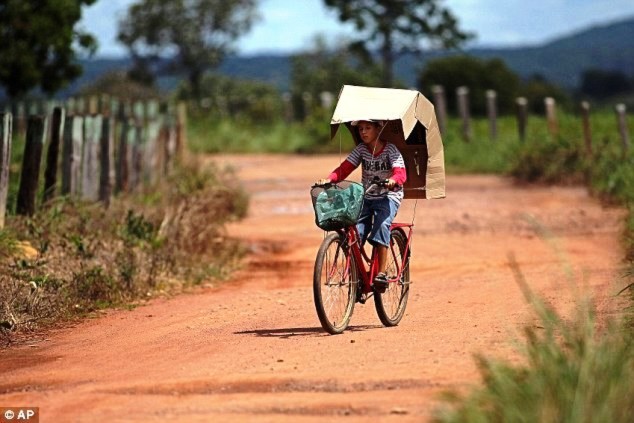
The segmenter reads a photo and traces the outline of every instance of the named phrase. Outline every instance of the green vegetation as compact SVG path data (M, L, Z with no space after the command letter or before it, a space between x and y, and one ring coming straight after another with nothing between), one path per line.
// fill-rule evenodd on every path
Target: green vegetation
M515 273L516 279L537 315L540 323L525 328L526 343L522 350L525 364L517 365L479 355L476 358L484 385L463 396L449 392L445 398L454 407L438 410L435 422L451 423L468 422L596 422L629 423L634 412L634 386L631 382L634 375L634 354L632 333L611 322L606 329L598 330L595 313L590 304L580 299L576 313L570 321L566 321L531 292L514 258L510 256L510 263Z
M185 167L178 168L169 178L146 194L116 197L106 210L102 204L88 204L60 197L31 217L9 216L6 227L0 234L0 343L10 342L14 333L22 333L65 319L74 318L103 308L129 306L154 296L171 294L201 283L215 284L221 281L238 265L243 252L241 245L225 236L224 227L226 222L244 217L247 207L247 197L228 171L190 163Z
M184 71L195 96L199 98L199 91L201 80L207 70L216 68L231 50L236 39L249 30L256 17L256 2L252 0L234 0L230 1L206 0L139 0L129 6L127 14L120 23L118 34L119 41L126 45L135 61L135 69L133 73L139 80L152 81L155 75L151 65L168 50L172 50L172 69L179 69Z
M96 0L61 1L45 0L34 2L25 2L21 0L5 0L0 7L0 24L3 39L12 41L0 43L0 84L11 99L19 99L35 88L39 88L46 94L51 95L80 75L82 71L81 65L77 63L78 53L74 50L80 50L91 53L96 49L96 39L90 34L75 27L81 18L81 8L93 4Z
M239 116L235 118L225 118L221 119L205 113L195 112L190 115L188 129L189 147L195 152L215 153L219 152L228 153L315 153L338 152L340 136L345 151L351 150L354 144L351 137L345 128L341 128L334 140L330 140L329 112L319 108L302 122L285 122L278 119L266 122L255 124L249 116Z

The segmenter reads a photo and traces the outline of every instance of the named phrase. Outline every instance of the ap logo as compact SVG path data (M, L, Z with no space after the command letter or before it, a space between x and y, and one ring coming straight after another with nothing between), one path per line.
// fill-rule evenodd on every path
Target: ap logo
M28 422L35 423L39 422L39 408L35 407L25 408L12 407L10 408L0 408L0 423L15 422Z

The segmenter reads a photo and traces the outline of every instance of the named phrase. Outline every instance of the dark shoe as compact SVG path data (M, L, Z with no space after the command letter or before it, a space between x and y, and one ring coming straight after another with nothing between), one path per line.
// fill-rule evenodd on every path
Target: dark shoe
M373 283L375 290L381 293L385 292L386 289L388 285L388 281L387 276L385 273L381 272L375 277Z

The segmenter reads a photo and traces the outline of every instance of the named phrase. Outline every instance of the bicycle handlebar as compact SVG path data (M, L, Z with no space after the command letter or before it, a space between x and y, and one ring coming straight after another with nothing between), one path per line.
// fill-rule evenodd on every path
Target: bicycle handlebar
M370 184L366 190L365 191L366 194L372 190L375 186L378 187L386 187L389 183L389 179L382 179L375 178ZM320 187L328 188L336 184L337 183L331 182L324 184L320 184L316 183L311 186L311 188ZM401 186L400 185L400 184L396 184L395 187Z
M382 179L375 178L370 184L368 188L365 190L365 194L368 194L375 186L378 187L387 187L389 183L389 179ZM395 184L394 188L400 186L400 184Z

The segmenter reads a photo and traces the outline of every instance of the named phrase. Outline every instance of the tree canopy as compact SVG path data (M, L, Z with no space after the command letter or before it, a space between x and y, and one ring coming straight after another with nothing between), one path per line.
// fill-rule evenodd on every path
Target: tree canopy
M232 51L234 41L241 35L248 31L256 18L256 0L140 0L130 6L124 19L120 22L118 39L126 45L133 57L143 63L149 58L167 57L173 55L174 70L183 70L187 73L190 84L195 95L199 94L200 81L205 71L217 67L228 53Z
M472 110L476 114L484 114L486 110L486 91L490 89L495 90L500 111L505 112L511 111L520 88L521 82L519 76L507 67L501 59L483 60L469 56L460 55L442 58L430 61L419 75L418 86L424 93L430 93L432 85L442 85L447 95L448 108L453 111L457 110L455 95L456 89L461 86L469 87Z
M634 81L630 80L623 72L617 71L607 71L599 69L587 69L582 74L580 86L580 93L596 99L602 100L611 96L620 94L624 94L632 90L634 85Z
M93 54L96 48L96 39L87 32L77 29L76 25L80 19L82 6L92 4L97 0L3 0L0 4L0 75L0 83L11 98L19 98L25 95L31 90L39 87L45 94L52 94L80 75L83 69L76 61L77 55L75 48Z
M314 40L312 47L304 52L291 57L291 74L290 89L294 106L300 118L307 114L304 100L306 95L310 95L312 102L318 104L322 93L327 92L336 95L344 84L359 85L376 85L380 82L379 71L376 66L364 64L362 59L358 57L342 43L333 42L330 46L323 36L317 36Z
M472 36L458 29L458 21L448 9L441 6L441 0L324 0L326 6L337 11L339 20L343 22L352 22L360 33L359 39L353 43L353 47L363 51L368 55L374 50L378 50L381 58L383 69L383 84L388 87L393 85L393 65L398 55L407 52L418 52L431 47L454 48L458 47Z

